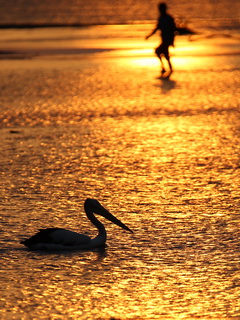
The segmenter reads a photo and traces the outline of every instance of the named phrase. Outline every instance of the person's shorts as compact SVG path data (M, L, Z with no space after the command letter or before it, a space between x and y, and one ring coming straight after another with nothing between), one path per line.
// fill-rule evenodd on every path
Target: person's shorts
M170 46L169 44L161 43L160 46L159 46L155 49L155 53L159 56L162 54L164 55L167 60L169 57L169 46Z

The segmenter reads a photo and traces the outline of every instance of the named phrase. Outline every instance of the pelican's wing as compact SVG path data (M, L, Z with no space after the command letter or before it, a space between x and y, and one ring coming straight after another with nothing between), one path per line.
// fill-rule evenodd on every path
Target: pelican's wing
M51 233L51 239L53 243L57 244L61 244L67 246L77 246L86 245L90 243L91 239L89 236L71 231L63 229L58 229Z
M67 230L58 228L50 228L46 229L42 229L36 234L30 238L20 242L28 247L32 247L41 246L41 244L48 245L59 245L73 247L71 246L76 246L87 245L90 243L91 239L89 236L81 234Z

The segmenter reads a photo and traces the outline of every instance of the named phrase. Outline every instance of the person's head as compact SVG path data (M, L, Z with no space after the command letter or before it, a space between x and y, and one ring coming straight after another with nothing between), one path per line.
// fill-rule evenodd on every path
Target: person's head
M166 3L162 2L163 3L159 3L158 7L161 14L166 14L167 8L167 7Z

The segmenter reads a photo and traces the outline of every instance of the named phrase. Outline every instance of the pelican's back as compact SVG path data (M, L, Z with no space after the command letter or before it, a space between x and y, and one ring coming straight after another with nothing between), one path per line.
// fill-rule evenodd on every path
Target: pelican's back
M28 239L20 242L31 249L36 250L57 249L55 250L62 249L69 249L84 246L82 247L88 246L92 239L88 236L67 230L59 228L48 228L46 229L42 229L36 234Z

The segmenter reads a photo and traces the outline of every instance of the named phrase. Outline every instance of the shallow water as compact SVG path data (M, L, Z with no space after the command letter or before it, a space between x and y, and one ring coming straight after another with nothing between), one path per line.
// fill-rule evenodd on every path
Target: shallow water
M240 150L239 119L239 66L238 44L232 40L200 41L192 45L184 39L179 41L173 55L175 72L169 81L157 80L159 65L148 47L139 51L123 50L98 52L93 56L53 54L35 56L31 59L10 59L0 61L1 75L1 188L0 210L2 219L1 250L1 319L238 319L240 314L239 295L239 154ZM50 253L29 252L18 242L41 228L58 226L95 236L95 230L86 219L82 206L86 197L96 198L135 232L130 234L107 222L108 245L105 251Z

